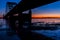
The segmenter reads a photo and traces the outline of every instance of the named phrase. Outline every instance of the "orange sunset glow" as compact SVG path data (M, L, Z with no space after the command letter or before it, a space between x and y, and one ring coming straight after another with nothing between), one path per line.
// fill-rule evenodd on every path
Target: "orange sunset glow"
M60 14L54 14L50 13L52 14L48 13L50 14L32 14L32 18L60 18Z
M60 22L60 20L57 19L60 19L60 14L55 13L57 14L52 13L54 14L50 13L49 14L45 13L47 14L32 14L32 22L41 22L39 21L44 22Z
M3 19L3 15L0 15L0 19Z

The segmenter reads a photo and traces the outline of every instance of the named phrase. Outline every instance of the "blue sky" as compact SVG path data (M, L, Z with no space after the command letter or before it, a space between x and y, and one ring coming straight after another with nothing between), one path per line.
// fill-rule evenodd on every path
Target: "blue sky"
M60 13L60 1L59 1L46 5L42 6L32 10L34 14L35 13L50 13L48 12ZM0 0L0 14L5 14L6 7L6 3L9 2L13 2L20 3L18 2L22 0Z
M58 2L51 3L47 5L42 6L34 9L32 9L33 13L39 13L37 14L42 13L60 13L60 1L56 1Z
M19 3L20 0L0 0L0 14L5 14L6 4L8 2L14 2Z

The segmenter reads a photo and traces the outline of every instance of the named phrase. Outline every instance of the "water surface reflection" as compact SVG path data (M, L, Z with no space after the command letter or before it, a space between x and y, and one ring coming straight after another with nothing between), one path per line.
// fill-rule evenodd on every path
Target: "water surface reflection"
M16 34L12 35L11 34L10 37L8 32L10 31L9 26L6 21L5 19L0 19L0 40L19 40L18 36Z

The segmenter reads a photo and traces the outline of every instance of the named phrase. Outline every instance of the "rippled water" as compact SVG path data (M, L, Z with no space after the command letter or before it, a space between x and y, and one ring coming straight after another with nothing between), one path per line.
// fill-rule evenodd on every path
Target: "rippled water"
M5 30L9 28L8 23L7 25L6 20L2 19L0 19L0 40L19 40L18 36L16 34L9 36L7 32L9 31L7 30Z
M32 19L32 22L60 22L60 19Z
M60 40L60 29L56 30L36 30L32 31L35 32L39 34L42 34L48 37L50 37L56 40Z
M39 34L42 34L48 37L50 37L56 40L60 40L60 25L59 28L56 30L33 30L33 32L35 32ZM57 22L58 23L59 22L60 24L60 19L32 19L32 22L53 22L51 23L55 22L53 23Z
M31 32L37 32L35 33L46 35L44 36L50 37L56 40L60 40L60 29L56 29L58 30L34 30ZM8 36L7 34L7 30L4 30L0 31L0 40L19 40L18 36L15 34L11 36ZM0 23L2 23L2 26L1 24L0 29L4 29L9 28L9 27L5 20L1 19L0 18Z

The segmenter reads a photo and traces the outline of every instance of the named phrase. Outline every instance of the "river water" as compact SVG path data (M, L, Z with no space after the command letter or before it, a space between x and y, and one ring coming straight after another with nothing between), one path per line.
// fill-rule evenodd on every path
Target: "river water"
M9 31L5 29L9 29L9 25L5 22L7 21L3 19L0 19L0 40L20 40L20 39L16 34L9 36L7 32ZM46 35L44 36L50 37L56 40L60 40L60 29L55 29L57 30L32 30L32 32L37 32L35 33ZM59 27L60 27L60 26L59 25Z
M12 35L9 36L8 34L8 30L6 30L10 28L9 27L7 23L6 24L6 20L2 19L0 19L0 40L20 40L18 36L16 34Z
M33 32L35 32L39 34L42 34L48 37L50 37L56 40L60 40L60 28L59 28L55 30L33 30ZM55 22L60 23L60 19L32 19L32 23L35 22L40 22L51 23L49 22L53 23L57 23ZM59 25L58 27L60 27Z
M60 19L32 19L32 22L46 22L44 23L48 22L46 23L51 22L60 22Z

